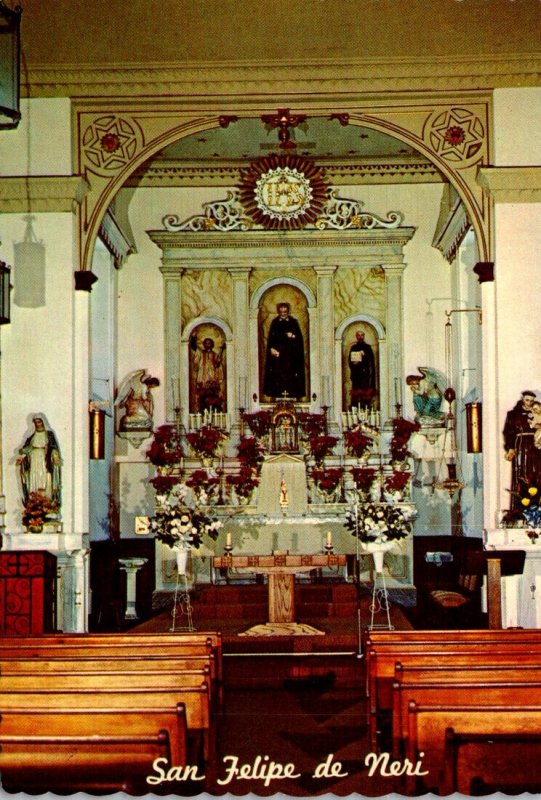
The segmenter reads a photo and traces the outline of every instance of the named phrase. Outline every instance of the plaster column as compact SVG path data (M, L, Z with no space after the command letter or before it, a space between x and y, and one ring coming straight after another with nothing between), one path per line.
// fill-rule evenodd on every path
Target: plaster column
M251 397L254 392L259 394L257 360L251 364L249 358L250 351L257 354L257 347L250 347L252 333L249 316L249 276L252 268L240 267L227 268L233 282L233 310L235 351L234 356L234 387L235 393L234 410L243 407L249 410L251 403Z
M386 315L387 365L387 407L381 406L382 419L396 417L396 405L400 404L403 411L404 399L403 332L403 272L405 268L403 264L382 265L385 273Z
M134 620L138 619L136 608L136 577L137 573L147 562L147 558L130 557L132 558L123 558L119 559L120 569L126 573L127 582L126 585L126 601L125 620Z
M81 535L89 531L89 423L88 406L90 394L89 378L90 360L90 294L93 283L98 279L92 272L75 272L75 281L73 327L73 357L72 380L73 391L72 412L72 473L70 477L71 487L71 519L67 519L64 512L66 497L62 497L61 516L64 528L68 532ZM64 486L69 485L63 476Z
M502 480L501 469L503 462L502 438L498 397L498 385L497 374L498 370L497 323L494 275L494 265L489 262L480 262L474 268L481 286L482 336L482 366L483 428L482 432L483 452L483 513L484 527L489 531L498 528L502 506L500 495L500 487Z
M182 411L182 424L187 425L189 406L189 384L188 375L181 374L180 348L182 328L181 304L182 296L182 277L184 270L165 263L162 269L164 281L164 340L165 360L164 369L166 408L166 420L171 421L175 420L174 409L178 403Z
M333 385L335 377L333 344L334 340L334 304L333 279L337 266L315 266L314 270L317 276L317 319L318 323L317 340L310 340L310 357L311 371L318 366L319 370L319 379L316 384L316 375L312 380L312 384L317 395L320 407L324 405L328 406L328 418L331 422L334 418L334 400Z

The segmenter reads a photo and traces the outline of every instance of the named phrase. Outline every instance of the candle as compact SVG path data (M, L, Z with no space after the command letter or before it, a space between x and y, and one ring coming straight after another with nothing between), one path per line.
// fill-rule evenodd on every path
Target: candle
M171 379L171 400L173 408L176 408L177 404L176 401L175 392L175 388L173 379Z
M327 545L332 545L332 532L330 531L328 531L326 537L326 541Z
M231 532L230 534L229 531L226 535L226 546L229 547L231 546L232 542Z

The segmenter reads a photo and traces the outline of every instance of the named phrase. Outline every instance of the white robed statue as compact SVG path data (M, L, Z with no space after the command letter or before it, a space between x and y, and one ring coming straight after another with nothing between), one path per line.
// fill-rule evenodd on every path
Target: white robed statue
M60 504L61 498L61 459L59 447L54 432L46 429L43 417L37 415L33 417L34 431L25 441L19 452L16 463L20 470L23 499L25 503L31 493L39 493Z

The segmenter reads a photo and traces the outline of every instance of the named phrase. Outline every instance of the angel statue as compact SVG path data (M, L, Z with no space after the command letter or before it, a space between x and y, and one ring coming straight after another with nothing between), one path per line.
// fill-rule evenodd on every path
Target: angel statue
M443 424L444 416L440 409L443 401L445 387L447 383L444 374L430 367L418 367L420 375L408 375L405 382L412 389L415 418L421 425L432 425Z
M152 389L160 385L160 380L149 375L145 369L139 369L128 375L119 388L116 402L119 408L124 409L124 414L119 418L118 429L121 432L153 431L153 406Z

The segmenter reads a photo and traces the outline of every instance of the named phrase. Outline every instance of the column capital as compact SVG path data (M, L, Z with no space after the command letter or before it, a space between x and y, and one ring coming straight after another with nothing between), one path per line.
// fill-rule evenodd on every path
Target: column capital
M481 167L477 174L477 183L493 198L496 203L541 203L541 166L513 166L511 167Z
M75 271L74 275L75 281L75 291L81 291L92 292L92 286L98 279L95 274L88 270L82 270L78 271Z
M487 282L494 282L494 262L478 262L473 268L474 273L478 276L478 280L480 284Z
M247 279L252 271L252 267L237 266L239 267L228 267L227 270L234 280Z
M323 265L319 266L317 265L313 265L313 268L316 273L318 277L323 276L332 277L337 269L337 265Z

